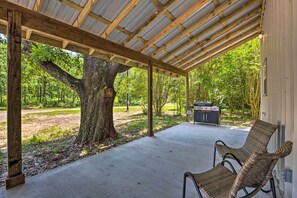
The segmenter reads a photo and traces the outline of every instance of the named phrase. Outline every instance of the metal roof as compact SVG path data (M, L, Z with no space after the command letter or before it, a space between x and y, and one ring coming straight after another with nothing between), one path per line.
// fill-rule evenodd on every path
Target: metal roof
M163 61L188 72L204 63L205 61L216 57L226 51L232 49L238 45L254 38L261 32L261 14L263 11L262 0L146 0L7 0L9 1L81 29L142 53ZM132 66L146 66L144 65L114 54L106 53L103 51L96 51L89 54L96 55L100 54L100 57L120 62ZM57 47L79 51L83 46L44 34L40 34L44 37L44 40L51 39L62 43ZM33 30L27 29L26 39L33 40L40 33ZM79 16L83 13L87 15L82 20L78 21ZM89 10L84 9L89 3L91 6ZM92 50L86 48L82 50L88 51ZM44 42L39 38L38 42Z

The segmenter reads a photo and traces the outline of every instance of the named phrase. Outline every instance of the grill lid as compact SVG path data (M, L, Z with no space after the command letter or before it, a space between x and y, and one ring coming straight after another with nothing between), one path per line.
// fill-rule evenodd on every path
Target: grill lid
M197 106L213 106L213 102L204 102L198 101L200 102L196 102L192 105Z

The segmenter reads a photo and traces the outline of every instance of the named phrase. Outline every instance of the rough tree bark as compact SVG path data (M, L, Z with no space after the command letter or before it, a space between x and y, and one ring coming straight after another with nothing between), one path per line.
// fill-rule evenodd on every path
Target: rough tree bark
M116 94L114 87L114 81L118 73L126 72L130 67L110 61L103 60L85 55L84 58L84 71L82 79L77 79L62 69L52 61L45 61L37 63L42 69L51 75L51 76L60 81L75 91L79 95L81 104L81 120L79 132L76 141L80 143L97 142L103 141L108 138L116 138L118 135L114 127L113 116L113 105ZM32 54L27 53L27 57Z

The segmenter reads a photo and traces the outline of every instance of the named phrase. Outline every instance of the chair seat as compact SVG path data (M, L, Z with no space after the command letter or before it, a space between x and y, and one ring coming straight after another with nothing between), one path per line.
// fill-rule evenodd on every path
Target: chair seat
M224 198L229 197L229 193L231 189L237 175L237 174L231 171L227 168L220 164L218 164L212 169L203 173L193 174L193 176L197 185L204 191L204 193L208 195L208 197L215 198Z
M217 150L221 157L223 157L226 153L230 153L234 155L235 156L237 156L235 157L241 161L239 162L245 162L249 157L251 155L242 148L234 148L223 145L217 144L215 145ZM233 159L235 159L231 156L229 155L225 158Z

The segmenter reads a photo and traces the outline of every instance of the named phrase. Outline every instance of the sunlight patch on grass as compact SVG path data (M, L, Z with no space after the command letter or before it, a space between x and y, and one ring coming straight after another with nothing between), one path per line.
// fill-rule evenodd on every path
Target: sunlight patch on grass
M78 114L80 113L80 109L67 109L69 110L63 109L65 110L58 110L46 112L30 113L26 114L25 117L34 116L36 115L41 116L52 116L63 115Z
M57 125L53 125L41 130L35 135L32 136L34 137L24 139L23 142L24 145L31 144L36 144L48 141L50 141L66 137L67 136L73 135L77 133L77 130L73 129L74 128L67 129L63 129L59 126Z

